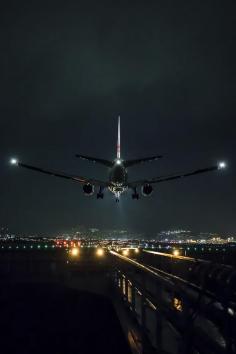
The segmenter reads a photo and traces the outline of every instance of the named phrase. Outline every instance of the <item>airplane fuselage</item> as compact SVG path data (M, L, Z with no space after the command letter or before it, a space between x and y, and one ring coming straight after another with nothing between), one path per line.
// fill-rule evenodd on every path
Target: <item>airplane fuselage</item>
M110 170L109 175L109 182L112 184L108 187L111 192L115 194L117 200L118 200L121 194L127 190L127 171L122 162L119 158L114 161L114 164Z

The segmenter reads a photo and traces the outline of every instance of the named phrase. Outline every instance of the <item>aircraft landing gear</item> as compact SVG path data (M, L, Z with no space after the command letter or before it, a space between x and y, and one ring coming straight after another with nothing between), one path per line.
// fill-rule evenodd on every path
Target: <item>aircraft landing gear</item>
M104 195L103 192L104 188L101 186L100 185L99 192L97 194L97 199L103 199Z
M116 198L116 203L119 203L119 198Z
M137 189L135 188L133 189L134 193L132 195L132 199L137 199L138 201L139 198L139 194L137 193Z

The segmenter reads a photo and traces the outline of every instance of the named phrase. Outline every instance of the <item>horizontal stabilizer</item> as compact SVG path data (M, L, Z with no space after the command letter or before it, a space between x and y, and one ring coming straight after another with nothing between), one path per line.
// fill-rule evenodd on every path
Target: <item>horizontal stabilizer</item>
M126 167L130 167L134 165L143 163L148 162L149 162L159 159L163 157L162 155L157 155L155 156L144 158L132 160L127 160L123 162L123 165Z
M92 162L94 163L98 163L104 165L108 167L112 167L113 165L113 163L111 161L103 159L92 157L87 156L83 155L76 154L75 156L81 159L87 160Z

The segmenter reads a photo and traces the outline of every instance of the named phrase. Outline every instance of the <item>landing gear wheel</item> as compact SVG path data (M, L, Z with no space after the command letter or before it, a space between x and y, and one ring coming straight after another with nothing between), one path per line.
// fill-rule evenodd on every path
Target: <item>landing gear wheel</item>
M103 193L97 193L97 199L103 199L104 195Z
M132 199L137 199L138 201L139 197L139 194L138 193L134 193L133 195L132 193Z

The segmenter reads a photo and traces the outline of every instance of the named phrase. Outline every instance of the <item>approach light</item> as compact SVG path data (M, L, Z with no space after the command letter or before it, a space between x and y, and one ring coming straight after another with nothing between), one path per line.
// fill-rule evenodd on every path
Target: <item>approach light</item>
M98 248L96 251L96 255L100 257L104 255L104 250L102 248Z
M218 167L218 169L225 169L226 167L226 163L222 161L223 162L219 162Z
M173 255L175 256L179 256L180 255L180 251L176 249L174 250L173 251Z
M18 160L15 158L11 158L10 160L10 164L13 165L17 165L18 164Z
M79 252L78 248L73 248L71 251L71 255L75 257L78 256Z

